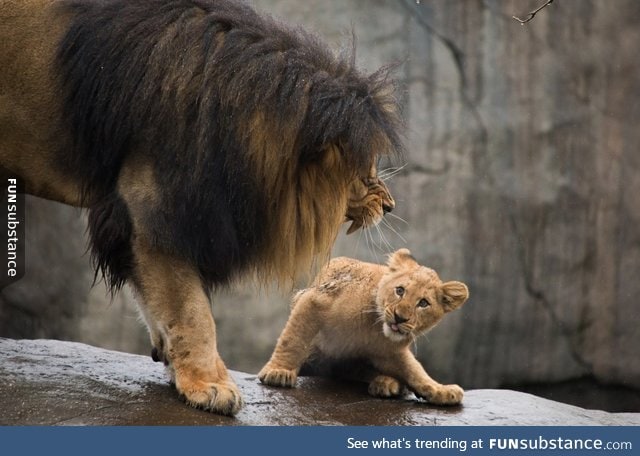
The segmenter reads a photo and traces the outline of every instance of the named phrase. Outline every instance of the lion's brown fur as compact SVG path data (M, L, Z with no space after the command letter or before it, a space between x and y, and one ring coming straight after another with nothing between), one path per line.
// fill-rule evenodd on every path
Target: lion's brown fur
M317 36L260 14L239 0L7 0L0 4L0 165L23 179L30 194L88 208L91 249L97 273L102 272L114 290L128 281L137 289L154 344L175 369L176 384L200 385L200 391L181 391L189 402L224 413L235 413L240 403L216 351L214 325L202 326L199 337L180 319L209 312L205 290L246 274L255 274L263 281L289 282L300 272L310 271L314 261L326 259L346 214L360 227L380 221L383 198L352 198L353 182L367 186L375 179L377 158L400 153L399 114L387 68L366 76L355 68L351 57L336 56ZM374 209L350 210L350 205L365 202ZM212 355L193 358L204 351Z
M0 2L0 152L2 159L0 163L6 170L23 178L27 192L78 206L79 198L75 184L59 165L53 152L55 147L62 147L69 138L68 133L60 125L61 109L56 79L50 68L55 58L57 44L65 31L67 20L62 16L55 16L42 0Z
M251 270L265 281L272 278L288 281L301 271L308 271L315 258L327 256L347 209L349 187L354 179L366 178L378 157L399 152L398 114L392 85L384 70L366 77L357 71L350 60L335 56L316 36L255 13L243 3L230 1L140 0L133 2L113 0L100 7L90 6L83 0L65 2L74 17L59 49L58 61L62 69L65 120L75 129L72 163L79 172L85 197L97 200L96 212L119 212L119 202L109 198L123 162L133 156L154 166L156 178L166 196L159 205L147 207L140 226L152 234L160 248L194 263L207 283L218 284ZM92 224L94 253L101 268L118 283L124 280L111 264L118 261L105 246L122 244L111 238L128 234L124 221L110 232ZM177 217L162 221L161 213L175 213ZM199 220L194 230L184 221ZM184 174L190 175L190 186L184 183ZM97 172L95 162L103 164Z

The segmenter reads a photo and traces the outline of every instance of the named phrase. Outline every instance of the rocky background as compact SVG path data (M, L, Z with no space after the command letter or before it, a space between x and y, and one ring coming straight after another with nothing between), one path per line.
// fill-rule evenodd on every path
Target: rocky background
M466 281L472 293L469 302L418 343L417 354L435 378L473 388L505 387L537 388L544 395L546 385L579 380L581 395L598 399L586 405L615 410L638 411L640 326L640 128L640 2L629 0L556 0L525 26L514 20L541 5L543 0L326 0L318 3L289 0L253 0L257 8L316 30L336 47L349 42L352 28L357 36L357 62L369 72L388 62L402 62L396 73L407 126L408 162L389 183L397 199L397 209L381 231L340 237L333 253L382 262L387 252L407 245L421 262L438 270L442 278ZM78 210L27 198L27 276L0 292L0 336L75 340L105 347L146 354L150 349L128 291L109 301L102 283L91 289L93 277L86 250L84 217ZM214 295L214 312L219 330L219 347L230 367L255 373L268 358L288 313L288 297L241 286Z

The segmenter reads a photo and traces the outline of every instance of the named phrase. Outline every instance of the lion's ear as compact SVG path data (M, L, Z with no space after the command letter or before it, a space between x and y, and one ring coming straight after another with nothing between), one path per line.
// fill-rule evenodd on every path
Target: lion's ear
M387 264L391 271L395 272L399 270L406 269L418 266L417 262L408 249L402 248L391 254L389 257Z
M452 281L442 284L442 303L446 313L455 310L463 305L469 297L469 292L467 287L464 283L456 281Z

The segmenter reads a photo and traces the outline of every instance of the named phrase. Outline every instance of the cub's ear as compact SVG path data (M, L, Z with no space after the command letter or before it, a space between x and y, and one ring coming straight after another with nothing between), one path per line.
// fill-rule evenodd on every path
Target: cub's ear
M391 254L389 257L387 264L391 271L395 272L402 269L406 269L418 266L417 262L408 249L402 248Z
M464 283L456 281L451 281L443 284L442 287L442 303L446 312L452 311L462 306L469 297L469 292L467 287Z

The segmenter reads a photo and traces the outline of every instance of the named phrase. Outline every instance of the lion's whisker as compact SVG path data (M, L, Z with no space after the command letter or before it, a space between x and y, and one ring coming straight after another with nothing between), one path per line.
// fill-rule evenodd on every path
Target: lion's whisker
M369 230L369 239L371 239L372 252L374 257L376 261L380 261L380 258L378 254L383 251L382 245L379 240L379 238L377 242L374 236L374 232L373 230ZM374 225L377 230L378 225Z
M373 239L371 231L367 229L366 232L366 236L368 243L369 250L373 257L377 259L377 255L375 251L375 243Z
M384 225L388 228L405 243L407 243L407 241L395 228L388 220L383 219L383 221Z
M391 212L385 214L392 217L407 225L409 225L409 224L406 220L399 216Z
M400 173L402 171L395 171L390 173L381 175L378 176L381 181L386 182L388 181Z
M403 166L397 167L387 168L379 172L378 176L381 180L385 181L391 178L401 172L407 165L408 164L404 164Z
M388 253L385 250L385 245L383 237L381 235L379 225L372 225L371 229L372 228L375 228L375 232L373 229L370 230L370 235L373 246L376 248L376 251ZM376 257L377 260L377 254Z
M358 251L359 245L362 238L362 233L364 230L365 229L361 229L358 235L355 246L354 251L354 253Z
M376 229L381 240L387 248L388 250L387 254L388 253L395 249L393 247L387 239L384 234L380 227L382 225L376 225Z

